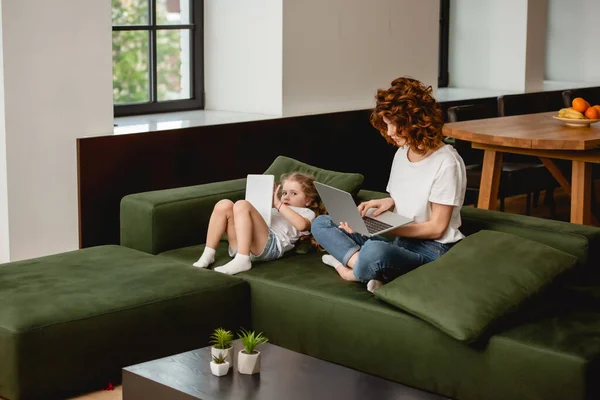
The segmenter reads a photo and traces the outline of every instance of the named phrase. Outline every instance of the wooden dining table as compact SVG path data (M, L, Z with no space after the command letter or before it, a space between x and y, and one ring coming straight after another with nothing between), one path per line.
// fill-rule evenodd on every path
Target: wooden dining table
M477 207L484 209L496 209L502 165L502 154L507 153L537 156L564 190L571 195L571 223L591 225L593 221L591 210L592 178L592 164L600 162L600 123L582 127L567 126L564 122L554 119L558 112L541 113L456 122L444 124L443 135L450 137L471 142L473 148L484 150L484 155L479 196ZM572 161L571 180L556 166L555 158Z

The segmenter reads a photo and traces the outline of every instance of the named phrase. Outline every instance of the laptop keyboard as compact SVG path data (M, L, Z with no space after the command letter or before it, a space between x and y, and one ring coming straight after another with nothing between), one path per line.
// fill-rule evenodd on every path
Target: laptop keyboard
M367 216L366 215L363 219L370 234L371 233L375 233L389 228L393 226Z

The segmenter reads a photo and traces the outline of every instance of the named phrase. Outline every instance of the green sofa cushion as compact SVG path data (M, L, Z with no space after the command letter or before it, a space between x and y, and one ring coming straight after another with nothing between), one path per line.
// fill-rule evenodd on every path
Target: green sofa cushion
M375 290L375 296L432 324L458 340L469 342L478 339L483 332L501 317L544 288L560 274L576 265L577 261L576 257L542 244L505 233L483 230L464 239L442 257L435 261L422 266Z
M364 176L358 173L350 173L333 171L324 169L309 165L291 158L283 156L278 156L265 172L265 174L271 174L275 176L276 181L279 181L280 176L285 173L296 171L311 174L320 182L351 193L353 196L357 194L364 180Z

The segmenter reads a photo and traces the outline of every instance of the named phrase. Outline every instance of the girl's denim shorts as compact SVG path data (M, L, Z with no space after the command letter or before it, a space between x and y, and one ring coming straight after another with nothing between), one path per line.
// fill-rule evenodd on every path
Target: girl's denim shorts
M269 261L274 260L279 258L283 255L277 244L275 237L275 235L271 229L265 245L265 246L261 254L259 255L250 254L250 258L251 262L258 261ZM231 250L231 248L228 248L228 252L230 257L234 257L237 253L237 247L235 250Z

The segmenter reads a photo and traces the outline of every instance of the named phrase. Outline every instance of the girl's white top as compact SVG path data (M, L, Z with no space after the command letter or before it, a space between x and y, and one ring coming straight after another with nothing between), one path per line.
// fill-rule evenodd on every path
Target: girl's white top
M299 231L282 215L274 208L272 208L271 225L270 229L274 234L276 241L278 247L283 253L293 248L299 238L306 235L310 235L310 231ZM316 218L316 214L310 209L301 207L287 206L291 209L311 222Z

